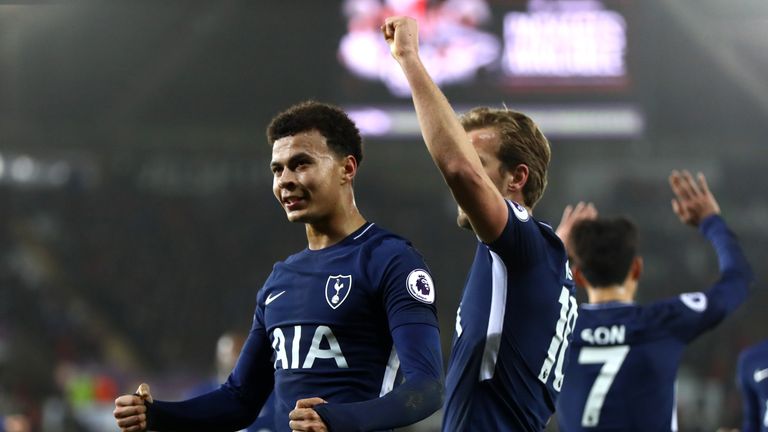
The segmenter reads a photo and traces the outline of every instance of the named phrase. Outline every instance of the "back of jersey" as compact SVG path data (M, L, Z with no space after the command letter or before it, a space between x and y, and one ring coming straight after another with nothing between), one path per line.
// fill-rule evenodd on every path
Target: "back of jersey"
M734 236L719 216L713 215L701 222L700 231L712 243L718 256L720 275L718 281L705 292L687 293L646 306L614 302L581 305L574 333L573 349L557 407L558 420L562 431L676 431L674 383L682 352L686 344L718 323L746 299L752 278L751 270Z
M572 356L566 373L566 377L558 403L557 414L561 431L677 431L675 411L675 378L684 347L693 338L714 324L714 315L707 311L706 295L699 293L689 293L677 298L645 306L616 302L581 305L574 335Z

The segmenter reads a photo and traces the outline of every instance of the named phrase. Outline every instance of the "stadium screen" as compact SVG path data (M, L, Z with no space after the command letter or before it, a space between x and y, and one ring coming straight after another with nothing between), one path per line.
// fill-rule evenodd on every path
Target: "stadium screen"
M378 29L387 15L406 15L418 18L420 27L420 53L427 69L459 109L481 104L500 105L504 103L532 114L543 126L552 125L548 133L564 137L626 137L639 135L643 128L642 114L630 101L632 86L628 57L628 2L613 0L533 0L526 1L450 0L439 2L403 0L346 0L341 8L348 26L338 45L338 58L345 71L339 86L350 110L367 135L408 136L418 133L409 105L409 89L402 73L391 57ZM371 105L371 101L380 102L381 106Z

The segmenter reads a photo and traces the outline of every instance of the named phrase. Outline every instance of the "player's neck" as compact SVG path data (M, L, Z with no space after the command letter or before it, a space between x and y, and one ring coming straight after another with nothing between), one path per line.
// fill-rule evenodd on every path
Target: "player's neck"
M311 250L320 250L331 246L341 241L363 225L366 221L354 204L323 221L305 224L308 247Z
M626 302L630 302L634 301L635 287L624 285L612 285L612 286L596 288L591 286L586 288L588 296L589 303Z

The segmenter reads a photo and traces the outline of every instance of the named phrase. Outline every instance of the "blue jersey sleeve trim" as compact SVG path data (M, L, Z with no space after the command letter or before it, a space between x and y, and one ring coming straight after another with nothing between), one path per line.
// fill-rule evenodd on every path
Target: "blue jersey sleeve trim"
M442 363L440 347L439 333L435 326L416 324L398 327L392 335L406 381L384 396L371 400L352 403L338 404L329 403L314 407L331 432L351 432L385 430L412 424L434 413L442 404L443 387L442 380Z

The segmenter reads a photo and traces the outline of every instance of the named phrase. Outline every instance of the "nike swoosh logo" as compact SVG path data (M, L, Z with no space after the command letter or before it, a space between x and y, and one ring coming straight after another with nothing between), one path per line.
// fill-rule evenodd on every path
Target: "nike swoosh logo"
M269 305L271 303L287 291L281 291L281 292L274 295L270 293L267 297L265 301L265 305Z
M760 370L756 370L754 373L754 378L755 382L759 382L767 378L768 378L768 368Z

